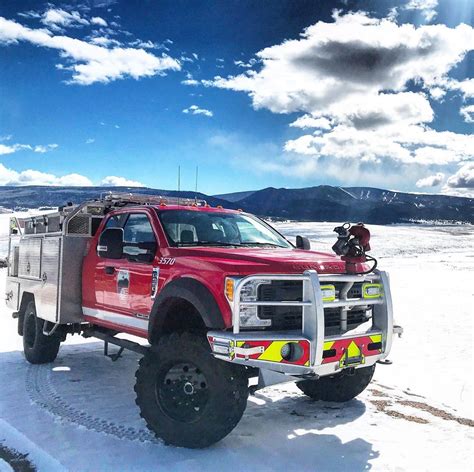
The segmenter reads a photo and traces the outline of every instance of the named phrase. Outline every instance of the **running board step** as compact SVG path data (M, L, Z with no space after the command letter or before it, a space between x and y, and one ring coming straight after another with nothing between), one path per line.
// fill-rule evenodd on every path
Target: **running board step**
M144 355L149 351L149 347L141 345L141 344L124 339L121 339L98 330L90 329L86 329L83 334L84 337L95 337L102 340L106 343L113 344L121 348L120 355L124 348L138 353ZM118 358L115 354L113 360L115 360Z

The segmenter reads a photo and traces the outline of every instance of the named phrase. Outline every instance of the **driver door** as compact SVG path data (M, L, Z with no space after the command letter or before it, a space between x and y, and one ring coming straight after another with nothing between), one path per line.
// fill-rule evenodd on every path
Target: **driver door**
M157 276L154 264L158 250L157 243L157 238L147 213L136 211L127 214L126 219L122 225L124 232L123 259L107 261L109 269L104 277L109 277L104 292L104 306L105 310L119 314L125 315L130 319L122 318L122 324L143 329L147 329L143 320L147 320L153 304L153 291Z

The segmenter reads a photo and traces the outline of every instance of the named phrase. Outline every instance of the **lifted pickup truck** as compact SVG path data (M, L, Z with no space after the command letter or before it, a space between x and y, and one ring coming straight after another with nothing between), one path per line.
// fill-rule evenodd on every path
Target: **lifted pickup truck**
M243 416L249 392L275 383L293 381L310 398L339 402L348 401L362 392L370 382L377 362L386 358L390 351L393 334L399 330L393 323L389 281L386 272L370 270L364 262L348 264L342 257L311 251L307 238L298 237L296 247L263 220L241 211L213 208L203 201L128 194L110 194L96 200L63 207L51 214L11 220L6 298L18 321L18 333L22 335L26 360L35 364L53 362L66 335L77 333L116 345L142 354L136 376L136 402L149 428L167 444L195 448L207 447L229 434ZM118 337L121 332L143 338L148 343L140 343Z

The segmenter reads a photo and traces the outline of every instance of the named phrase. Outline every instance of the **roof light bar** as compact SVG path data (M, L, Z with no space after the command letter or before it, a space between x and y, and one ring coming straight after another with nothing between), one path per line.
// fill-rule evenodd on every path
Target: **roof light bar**
M157 195L150 195L129 193L111 192L106 194L101 194L101 200L112 203L126 203L144 205L172 205L195 206L204 207L208 206L206 201L201 199L193 198L174 197Z

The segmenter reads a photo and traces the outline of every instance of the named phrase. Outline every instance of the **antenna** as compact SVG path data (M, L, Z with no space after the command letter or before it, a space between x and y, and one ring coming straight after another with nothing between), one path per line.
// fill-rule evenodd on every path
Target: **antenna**
M178 165L178 206L180 203L180 196L181 178L181 174L180 165Z
M195 175L195 192L197 195L198 187L198 180L199 172L199 168L200 167L196 166Z

